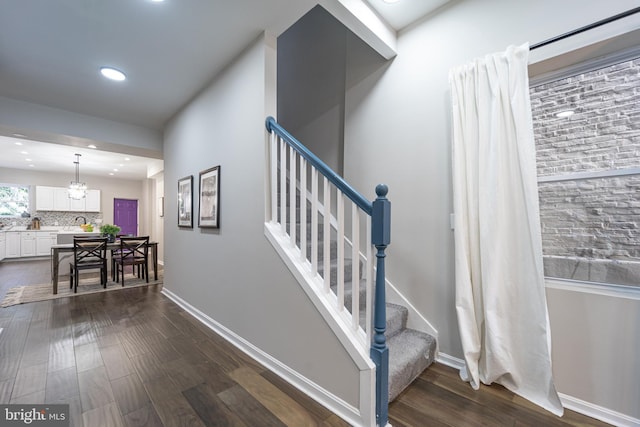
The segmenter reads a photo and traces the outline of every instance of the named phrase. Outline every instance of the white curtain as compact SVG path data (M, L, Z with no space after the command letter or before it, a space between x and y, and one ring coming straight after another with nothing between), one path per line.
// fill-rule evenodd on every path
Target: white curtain
M509 47L506 52L489 55L451 70L449 75L453 112L453 166L455 237L456 307L466 366L460 376L478 390L480 382L488 384L495 382L558 415L562 415L563 409L553 383L550 350L550 334L544 284L534 144L527 67L529 48L525 46Z

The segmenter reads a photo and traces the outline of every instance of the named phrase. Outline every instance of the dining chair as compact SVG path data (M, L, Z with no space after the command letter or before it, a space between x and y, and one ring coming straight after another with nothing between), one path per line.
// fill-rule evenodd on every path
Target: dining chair
M112 280L116 282L116 259L120 258L121 252L119 246L110 250L111 256L111 268ZM116 236L116 240L118 243L121 237L126 237L129 235L121 234L117 234Z
M112 259L115 266L115 281L120 282L120 273L122 273L122 286L124 286L125 278L125 267L130 266L138 269L138 277L144 277L147 283L149 282L148 265L149 241L149 236L137 236L133 237L129 236L120 236L120 247Z
M77 293L77 289L80 279L79 274L81 270L91 270L100 269L100 281L104 288L106 288L107 282L107 239L94 237L90 238L84 237L74 237L73 245L73 261L70 265L70 288L74 288L74 293Z

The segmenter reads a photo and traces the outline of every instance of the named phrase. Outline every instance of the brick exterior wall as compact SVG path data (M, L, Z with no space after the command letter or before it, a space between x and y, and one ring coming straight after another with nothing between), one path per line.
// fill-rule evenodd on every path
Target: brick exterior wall
M539 177L634 168L640 168L640 58L535 87L530 90L537 155L538 173ZM539 190L545 264L545 275L582 280L603 281L640 286L640 175L623 176L540 183ZM556 118L556 112L572 109L576 113L568 118Z

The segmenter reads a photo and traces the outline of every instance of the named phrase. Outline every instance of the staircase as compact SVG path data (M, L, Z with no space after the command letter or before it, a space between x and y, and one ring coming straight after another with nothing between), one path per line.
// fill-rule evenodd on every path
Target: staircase
M268 147L267 188L265 234L321 314L354 359L361 373L375 372L375 376L361 375L359 417L363 425L387 425L388 402L394 399L434 361L437 341L431 335L407 327L409 311L406 307L386 302L384 268L385 249L390 242L390 204L386 197L386 186L381 185L376 188L377 198L371 203L352 188L272 119L267 118L267 128L271 135ZM375 402L370 401L375 394Z
M402 305L386 303L386 328L385 335L389 349L389 386L388 397L390 403L435 360L436 339L427 333L407 328L408 309ZM351 313L353 297L353 259L347 257L344 261L344 308ZM337 295L337 285L338 271L336 230L332 227L330 240L330 270L329 279L331 290ZM365 323L366 285L362 276L363 268L363 262L359 261L360 265L357 270L360 274L355 280L360 281L358 301L361 309L359 315L359 323L364 330ZM319 275L324 278L324 255L322 246L318 246L318 253ZM307 226L307 254L311 255L311 229ZM323 224L319 218L318 240L323 239ZM310 205L307 209L307 217L311 216ZM290 223L287 222L286 232L290 232ZM296 199L299 207L299 190ZM297 221L297 230L301 226ZM296 243L300 244L299 236ZM287 197L287 203L291 199Z

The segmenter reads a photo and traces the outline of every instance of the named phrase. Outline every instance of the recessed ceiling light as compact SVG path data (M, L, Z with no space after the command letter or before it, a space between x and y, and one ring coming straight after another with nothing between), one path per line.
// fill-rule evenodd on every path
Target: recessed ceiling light
M130 161L130 158L126 157L123 159L126 161Z
M14 142L16 143L14 144L19 146L24 145L20 142Z
M556 117L560 118L564 118L572 116L574 113L574 111L572 110L567 110L563 111L556 113Z
M17 137L23 138L26 137L24 134L17 133L13 133L12 136Z
M35 167L35 165L31 163L30 165L29 163L29 167Z
M26 151L21 151L20 153L24 155L27 155L29 153Z
M26 158L25 161L30 162L33 160L29 158Z
M87 146L89 147L87 148L95 149L98 147L93 144L91 144Z
M126 79L126 77L124 73L114 68L108 67L102 67L100 70L103 76L109 79L117 81L122 81Z
M114 172L118 172L118 169L116 168L113 169Z
M401 0L383 0L383 2L389 4L397 3Z
M112 176L115 174L112 172L110 172L109 175Z

